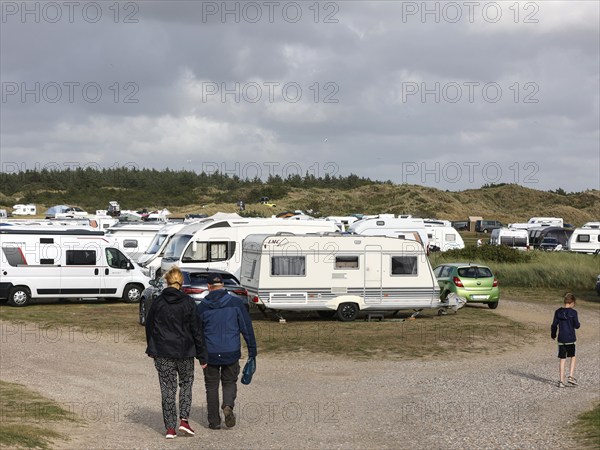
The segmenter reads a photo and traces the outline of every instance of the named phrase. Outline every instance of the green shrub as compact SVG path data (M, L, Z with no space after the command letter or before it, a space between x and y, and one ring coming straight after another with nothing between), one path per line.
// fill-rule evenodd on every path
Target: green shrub
M469 262L474 261L479 261L503 263L523 263L531 261L533 257L533 253L517 250L506 246L484 245L480 247L474 246L467 246L462 249L455 249L445 252L441 258L437 263L448 261L452 261L456 262L461 261Z

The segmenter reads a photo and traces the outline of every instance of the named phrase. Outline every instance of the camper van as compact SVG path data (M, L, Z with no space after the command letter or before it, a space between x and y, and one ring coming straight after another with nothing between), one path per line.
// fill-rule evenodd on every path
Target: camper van
M424 248L428 251L429 247L428 230L426 230L423 219L413 218L395 218L393 215L388 214L370 218L362 219L355 222L348 228L348 232L365 236L385 236L416 241L422 244Z
M160 276L161 272L160 268L162 259L166 248L173 236L189 224L181 223L175 223L166 225L158 231L144 253L139 258L137 262L142 267L142 271L148 276Z
M600 253L600 228L594 226L594 223L590 223L583 227L574 229L569 241L568 248L571 252L587 253Z
M342 321L355 320L359 311L396 311L406 309L443 308L448 305L439 300L440 292L438 283L422 245L416 241L380 236L343 235L339 234L325 235L294 235L280 233L249 235L242 244L244 249L240 282L248 291L250 300L259 307L278 311L295 310L316 311L323 317L336 317Z
M92 297L121 298L126 302L137 302L142 292L149 284L149 279L143 275L140 269L105 237L103 232L86 229L40 226L31 226L27 227L14 226L0 228L0 241L2 261L0 275L0 298L8 300L10 306L23 306L28 304L32 298L73 298Z
M115 240L119 248L134 261L137 261L147 248L152 241L157 232L163 228L165 224L160 222L148 223L144 222L134 223L123 223L119 222L107 229L106 232L107 237Z
M13 210L12 214L15 215L35 215L37 214L37 210L35 205L33 204L17 204L13 206Z
M503 245L518 249L519 250L529 250L529 239L527 230L501 227L492 230L489 243L492 245Z
M182 269L210 268L228 271L239 279L242 257L242 242L249 234L287 232L292 233L317 233L336 232L337 228L333 222L322 220L309 220L263 219L259 218L247 219L227 219L221 220L208 218L197 223L192 237L185 238L183 232L189 232L190 228L180 230L182 235L172 239L171 247L166 249L161 264L161 269L164 273L175 263Z

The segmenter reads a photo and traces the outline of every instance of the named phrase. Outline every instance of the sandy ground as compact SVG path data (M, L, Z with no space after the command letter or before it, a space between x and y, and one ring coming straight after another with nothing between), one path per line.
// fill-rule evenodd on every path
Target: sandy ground
M116 332L88 333L56 329L44 332L35 325L16 325L1 321L0 379L20 383L60 403L84 421L79 424L52 424L57 430L69 436L70 440L54 442L56 449L209 448L388 448L424 449L511 448L518 449L577 448L567 429L578 414L591 408L600 398L600 311L579 310L582 329L578 332L578 387L557 388L558 371L555 344L549 337L549 325L555 307L503 300L495 312L527 324L512 336L524 346L493 356L463 356L459 359L361 362L332 357L291 354L286 357L258 356L258 372L250 386L239 385L236 428L215 431L207 429L202 373L197 365L193 405L190 420L197 436L167 441L164 436L157 375L151 360L144 353L144 346ZM548 330L548 340L532 339L530 331L541 327ZM33 422L39 421L35 411L30 411Z

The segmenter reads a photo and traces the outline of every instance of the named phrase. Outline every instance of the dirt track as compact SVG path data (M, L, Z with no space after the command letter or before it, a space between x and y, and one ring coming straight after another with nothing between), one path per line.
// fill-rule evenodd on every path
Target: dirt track
M34 325L17 326L3 322L0 361L0 379L21 383L59 402L86 422L82 425L56 425L57 430L70 435L70 441L56 443L54 448L83 449L152 448L297 448L563 448L576 447L565 428L580 412L590 409L600 397L600 312L579 311L582 328L578 333L578 386L559 390L556 386L558 364L553 340L528 340L527 334L514 337L527 343L518 350L494 356L467 356L459 360L358 362L329 357L293 354L288 358L259 355L257 375L250 386L239 386L237 409L238 423L235 428L213 431L206 428L202 372L197 366L191 421L197 436L165 441L156 372L141 343L128 342L127 336L110 333L85 335L80 332L54 331L45 335ZM554 307L503 300L496 313L548 330Z

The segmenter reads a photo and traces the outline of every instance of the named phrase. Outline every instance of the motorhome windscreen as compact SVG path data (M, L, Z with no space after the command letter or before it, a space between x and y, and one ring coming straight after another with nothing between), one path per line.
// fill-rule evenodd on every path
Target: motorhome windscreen
M392 275L417 275L417 256L391 256L392 272L391 270Z
M273 256L271 259L271 276L305 276L306 272L306 261L304 256L289 257L283 256Z
M168 244L163 257L165 260L174 259L178 259L181 255L185 247L189 241L193 236L190 234L186 234L184 235L175 235L172 240Z
M160 249L166 239L167 239L168 235L166 234L156 234L145 253L146 254L152 255L157 253Z

